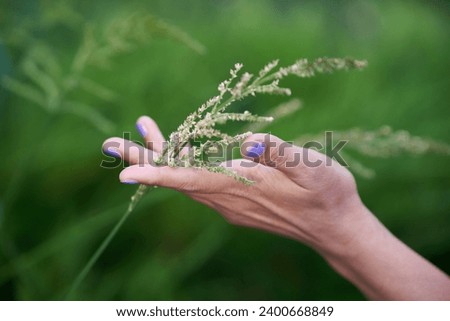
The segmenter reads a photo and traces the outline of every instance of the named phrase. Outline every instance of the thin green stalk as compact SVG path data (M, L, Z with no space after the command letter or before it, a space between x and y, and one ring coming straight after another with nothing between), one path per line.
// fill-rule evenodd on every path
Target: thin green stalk
M121 218L107 236L91 257L79 274L77 275L65 297L65 300L71 300L80 285L104 251L111 242L117 233L123 225L135 208L144 194L148 187L144 185L140 185L137 191L133 196L129 205L126 211Z
M121 227L132 212L129 208L127 210L102 243L98 248L84 267L78 275L71 286L65 298L67 301L72 297L79 286L86 276L90 271L96 262L103 253L106 248L110 243Z

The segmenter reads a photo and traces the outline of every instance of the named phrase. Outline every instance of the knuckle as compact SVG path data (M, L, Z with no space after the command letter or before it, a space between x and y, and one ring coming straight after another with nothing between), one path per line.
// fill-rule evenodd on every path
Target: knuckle
M198 192L198 189L192 182L188 181L182 181L177 185L176 189L183 192L188 193L194 193Z
M294 149L293 145L286 142L282 142L271 148L269 148L269 150L267 154L267 156L264 163L269 166L277 168L278 167L283 167L288 163L289 159L294 152Z
M196 193L200 191L200 187L198 179L194 177L193 173L175 173L175 172L172 174L179 178L176 181L176 186L174 186L174 188L182 192L187 193Z

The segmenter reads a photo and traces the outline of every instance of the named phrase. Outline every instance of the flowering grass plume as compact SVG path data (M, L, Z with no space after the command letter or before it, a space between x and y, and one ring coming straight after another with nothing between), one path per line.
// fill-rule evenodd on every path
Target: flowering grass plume
M157 36L168 38L179 42L200 54L204 54L206 50L204 46L177 27L169 24L162 20L148 13L137 13L133 14L122 14L116 17L104 26L93 23L83 23L83 33L75 52L71 58L70 67L66 66L60 52L48 44L31 36L18 37L15 33L2 35L11 46L16 45L27 48L19 65L23 79L4 76L0 81L5 88L41 108L50 115L59 114L68 114L77 116L85 120L101 132L108 135L114 132L115 124L94 107L79 99L74 99L74 95L86 93L106 102L114 102L118 100L117 93L88 76L90 69L104 68L113 71L114 60L121 55L130 53L146 46ZM24 44L14 42L15 38L23 39ZM39 30L39 21L31 25ZM72 23L79 25L80 21L75 19Z
M367 167L353 157L349 155L348 151L374 158L391 158L402 154L421 155L428 153L432 153L446 155L450 155L450 145L445 143L430 139L411 135L407 130L394 130L388 126L383 126L375 130L366 130L359 128L353 128L342 131L333 131L333 139L337 141L347 141L345 147L346 151L341 153L352 172L365 178L373 178L375 175L375 171ZM314 141L320 143L325 147L324 134L319 135L304 135L294 140L295 144L302 146L306 143Z
M279 120L293 114L302 108L302 101L297 98L293 98L278 105L277 105L269 110L264 116L273 118L273 122ZM245 127L245 131L255 132L264 130L271 123L264 123L261 122L257 123L250 123Z

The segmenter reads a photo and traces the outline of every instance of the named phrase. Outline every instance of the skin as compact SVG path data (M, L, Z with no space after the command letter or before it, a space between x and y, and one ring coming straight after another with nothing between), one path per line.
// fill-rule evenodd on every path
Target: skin
M174 189L216 210L231 224L250 227L292 238L313 248L340 274L352 283L371 300L450 300L450 278L391 234L363 204L358 194L354 178L347 169L318 152L291 145L273 135L257 134L248 137L241 150L244 159L234 160L223 165L254 181L253 186L247 186L227 176L191 168L154 167L147 162L159 154L165 140L155 121L145 115L137 121L145 140L147 149L120 138L111 138L104 142L104 149L114 150L131 165L120 172L120 180L125 183L137 183ZM264 142L265 147L261 157L247 158L249 143ZM305 161L292 163L300 154Z

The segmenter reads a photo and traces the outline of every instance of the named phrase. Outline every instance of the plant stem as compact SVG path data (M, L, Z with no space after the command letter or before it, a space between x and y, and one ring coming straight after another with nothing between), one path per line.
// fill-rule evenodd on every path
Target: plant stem
M85 278L99 258L103 253L127 219L133 211L148 188L146 185L141 185L136 192L132 197L130 204L125 212L120 219L91 257L79 274L77 275L65 297L65 300L70 300L74 295L81 283Z

